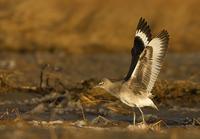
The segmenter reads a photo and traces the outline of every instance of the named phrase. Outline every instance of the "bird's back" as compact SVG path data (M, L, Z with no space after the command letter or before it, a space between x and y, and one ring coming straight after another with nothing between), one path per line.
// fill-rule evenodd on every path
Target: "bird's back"
M152 100L149 97L146 92L142 92L146 90L144 90L140 88L139 87L134 89L130 88L129 87L128 85L124 84L120 91L120 93L119 97L122 102L131 107L140 107L149 106L156 107Z

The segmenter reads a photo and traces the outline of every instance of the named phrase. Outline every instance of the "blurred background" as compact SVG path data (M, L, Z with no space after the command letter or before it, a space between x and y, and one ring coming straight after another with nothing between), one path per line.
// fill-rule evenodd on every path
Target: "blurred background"
M48 50L61 49L71 53L94 53L101 52L129 52L132 46L133 38L138 21L140 17L144 17L149 23L153 34L155 35L163 29L168 29L170 36L170 51L175 52L196 52L200 50L200 42L198 37L200 36L200 19L199 15L200 11L200 1L198 0L131 0L52 0L0 0L0 49L3 50Z
M161 111L143 110L147 116L147 123L155 123L160 125L159 121L164 121L165 129L172 124L172 127L185 127L185 125L191 125L187 127L194 127L200 124L200 61L200 0L0 0L0 128L1 138L21 138L25 137L40 138L50 138L55 139L63 135L63 138L77 136L83 138L88 136L105 135L105 138L132 138L138 134L132 134L132 130L125 135L122 129L129 130L124 125L129 125L132 121L130 114L130 108L125 106L106 92L93 89L93 86L100 82L101 79L105 77L111 79L122 79L127 72L130 64L130 51L133 45L133 41L137 24L141 16L145 18L149 24L151 28L153 36L157 35L162 29L166 29L170 33L169 51L164 62L161 73L152 92L155 97L152 99ZM77 134L82 128L77 129L72 127L80 127L89 125L103 127L116 126L120 128L115 132L109 132L108 136L103 130L97 133L92 130L91 134L85 130ZM199 136L200 131L191 132L187 132L180 130L174 137L174 133L164 134L173 138L177 138L181 135L186 138ZM95 118L100 115L110 119L108 124L95 122ZM141 133L142 138L156 138L156 132L152 132ZM55 126L49 122L57 120L60 126ZM159 138L165 138L162 134L157 134ZM67 127L70 126L71 132ZM137 120L140 121L139 115ZM9 134L11 130L13 134Z

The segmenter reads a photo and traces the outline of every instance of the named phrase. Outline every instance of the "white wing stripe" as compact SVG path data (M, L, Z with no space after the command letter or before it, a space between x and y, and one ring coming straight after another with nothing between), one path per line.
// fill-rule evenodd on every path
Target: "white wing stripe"
M155 83L161 68L163 60L167 50L169 38L168 32L166 30L162 30L157 36L157 37L153 39L148 43L147 36L140 31L140 29L137 33L138 36L142 37L145 43L147 43L147 44L140 56L139 60L132 74L130 79L134 79L132 80L130 80L130 85L135 83L136 84L141 84L141 87L146 89L147 94L149 95Z
M140 30L137 30L135 36L136 36L140 37L143 41L145 46L146 47L149 42L148 39L147 35Z
M152 39L148 45L153 47L153 53L151 73L150 77L150 81L147 87L147 92L149 92L150 93L154 85L160 71L161 67L161 64L164 51L165 52L163 48L164 48L163 45L162 40L159 38L154 38L153 41Z

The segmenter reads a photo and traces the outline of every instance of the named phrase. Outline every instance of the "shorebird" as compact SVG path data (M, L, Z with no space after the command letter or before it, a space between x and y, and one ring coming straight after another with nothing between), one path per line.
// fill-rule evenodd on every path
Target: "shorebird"
M130 67L128 72L124 79L117 81L113 82L105 77L96 87L102 88L109 93L119 99L125 104L133 108L133 122L135 125L135 114L134 109L136 106L139 110L142 116L143 123L145 123L144 116L143 112L142 112L141 108L147 106L154 108L158 110L157 106L156 106L152 100L152 96L153 96L151 92L153 88L159 73L165 56L167 51L168 46L169 38L168 32L166 30L162 30L158 35L152 38L151 31L149 26L144 18L140 18L136 31L134 41L134 45L131 51L132 57Z

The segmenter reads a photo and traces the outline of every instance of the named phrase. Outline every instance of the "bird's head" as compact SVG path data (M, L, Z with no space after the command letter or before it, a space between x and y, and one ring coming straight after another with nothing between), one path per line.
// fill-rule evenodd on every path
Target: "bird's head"
M112 83L109 79L106 78L102 79L102 80L99 84L94 87L97 88L101 88L107 91L109 91L109 89L112 84Z

